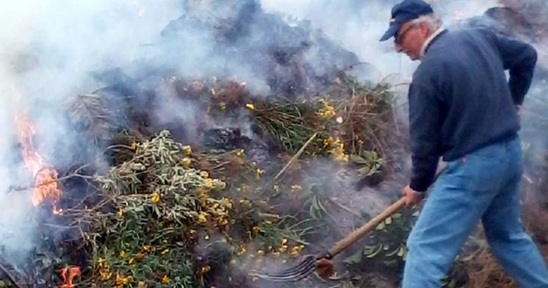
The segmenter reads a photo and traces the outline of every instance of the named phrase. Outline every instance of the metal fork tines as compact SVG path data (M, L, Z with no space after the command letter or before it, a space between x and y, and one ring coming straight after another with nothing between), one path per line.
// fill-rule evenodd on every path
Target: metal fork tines
M301 263L293 267L276 273L260 274L253 274L253 276L266 280L276 282L290 282L299 281L309 276L315 271L315 267L316 257L312 256L307 256Z

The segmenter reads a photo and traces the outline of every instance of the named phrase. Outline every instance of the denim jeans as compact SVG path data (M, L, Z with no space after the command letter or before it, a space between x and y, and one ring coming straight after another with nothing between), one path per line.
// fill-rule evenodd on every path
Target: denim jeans
M465 242L481 218L487 241L492 251L507 273L524 288L548 287L548 269L537 247L522 225L520 214L520 182L523 168L520 140L517 138L488 146L449 163L446 171L439 177L427 199L417 221L412 230L407 241L408 249L402 284L403 288L418 288L441 287L441 279L445 277Z

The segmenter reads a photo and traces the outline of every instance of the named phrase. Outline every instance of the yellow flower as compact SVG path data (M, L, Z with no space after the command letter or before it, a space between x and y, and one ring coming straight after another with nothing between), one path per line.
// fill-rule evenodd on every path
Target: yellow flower
M257 234L257 232L258 234L261 230L259 226L253 226L252 229L253 233Z
M111 273L109 269L102 269L99 271L100 275L100 280L102 281L106 281L112 278L112 271Z
M118 213L117 213L119 217L123 217L124 213L123 209L121 208L119 208Z
M135 263L135 258L131 257L133 258L130 258L130 260L128 262L129 265L131 265Z
M238 255L236 256L240 256L246 253L246 249L243 244L239 246L240 249L239 249L236 254Z
M185 146L183 146L182 149L185 154L186 155L190 155L192 153L192 149L191 146L187 145Z
M221 110L225 110L226 108L226 103L225 102L221 102L220 101L219 106Z
M126 254L124 250L121 250L119 254L120 258L124 258Z
M169 284L170 282L170 278L166 275L165 274L162 278L162 284Z
M190 166L191 162L192 162L190 158L186 157L182 159L182 161L183 167L188 168Z
M131 144L131 148L132 150L136 150L137 146L137 144L134 140Z
M324 144L324 148L332 146L332 145L335 141L333 137L329 136L331 137L329 137L326 139L324 139L323 144Z
M131 276L125 277L121 274L117 274L116 277L116 285L123 286L129 284L131 281L132 283L133 277Z
M169 253L170 250L168 249L166 249L162 251L161 254L164 255L168 253Z
M196 192L196 197L199 202L202 206L207 206L208 204L208 202L207 204L209 196L208 194L203 187L200 187Z
M215 188L214 187L213 179L209 178L205 178L207 179L204 179L204 184L203 186L209 189Z
M206 266L201 267L201 273L204 274L210 271L211 269L212 268L208 265L204 265Z
M298 255L304 247L304 245L298 245L293 247L292 246L292 250L291 248L289 255L294 257Z
M207 223L207 218L208 214L207 213L202 211L202 212L199 213L198 218L198 224L202 224L202 225L206 223Z
M323 100L320 100L320 103L322 103L322 108L320 108L316 114L320 117L324 119L329 119L335 116L336 114L336 112L333 106L325 100L321 99Z
M228 223L228 219L224 218L223 218L219 220L218 223L220 226L224 226L228 225L229 221Z
M257 253L257 254L259 257L263 257L265 254L266 253L262 250L258 250Z
M236 151L236 156L240 157L243 156L244 152L244 149L240 149L237 153Z
M252 103L248 103L247 105L246 103L246 108L251 109L249 110L254 110L255 108L255 107Z
M147 252L151 250L151 245L145 245L142 247L142 251L144 252Z
M155 192L151 194L151 201L155 203L161 202L160 201L160 195L156 192Z
M265 172L265 170L257 168L256 171L256 178L259 179L260 179L260 178Z
M224 207L228 209L232 209L233 205L233 201L231 199L227 198L223 198L222 197L221 202Z
M341 142L340 139L336 139L335 142L332 143L332 147L334 147L330 152L335 160L341 162L348 162L349 158L349 157L345 152L344 145L345 144Z

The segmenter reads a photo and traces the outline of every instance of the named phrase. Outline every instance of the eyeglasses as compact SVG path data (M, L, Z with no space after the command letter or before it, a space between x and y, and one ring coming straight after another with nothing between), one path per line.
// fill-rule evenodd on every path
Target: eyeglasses
M410 25L404 30L400 33L397 34L394 38L394 43L397 45L401 45L401 43L406 33L410 31L411 29L415 27L414 23L413 25Z

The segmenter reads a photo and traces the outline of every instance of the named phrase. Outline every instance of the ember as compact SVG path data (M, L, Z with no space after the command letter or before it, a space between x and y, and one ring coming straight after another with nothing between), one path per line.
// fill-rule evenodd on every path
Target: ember
M81 273L80 268L75 266L70 266L72 267L65 267L59 270L63 283L61 285L56 287L57 288L72 288L76 287L74 283L74 278L80 275Z

